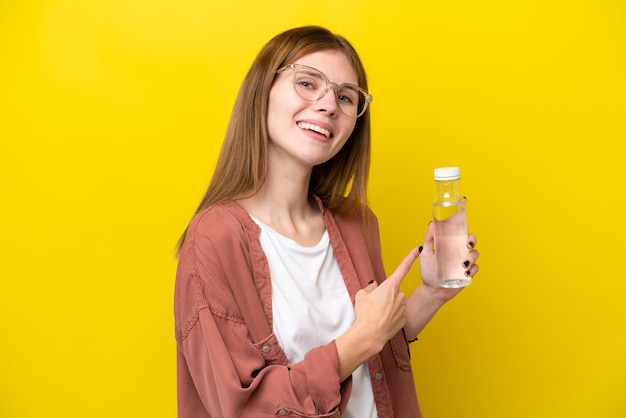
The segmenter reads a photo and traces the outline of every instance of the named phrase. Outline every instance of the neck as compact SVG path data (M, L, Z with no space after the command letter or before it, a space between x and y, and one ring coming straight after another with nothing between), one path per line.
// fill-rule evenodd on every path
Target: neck
M317 204L309 195L309 182L311 174L311 169L298 172L293 170L278 169L270 164L266 181L260 191L253 196L238 201L247 211L251 215L283 234L305 245L315 245L319 240L325 229Z
M296 170L274 165L270 162L266 179L261 189L254 196L240 201L250 214L264 221L272 219L285 219L285 216L292 219L305 218L311 214L311 203L309 195L309 184L312 168Z

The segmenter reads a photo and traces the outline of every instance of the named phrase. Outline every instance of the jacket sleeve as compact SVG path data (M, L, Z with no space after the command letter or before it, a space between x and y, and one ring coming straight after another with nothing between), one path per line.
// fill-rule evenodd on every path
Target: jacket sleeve
M178 393L180 418L203 417L339 417L347 401L351 385L350 379L339 385L338 356L334 341L309 351L301 362L290 364L267 323L262 311L255 313L254 306L261 306L250 274L249 262L240 240L219 240L219 246L212 241L214 237L191 230L180 257L176 283L175 315L178 350ZM264 321L268 330L259 334L259 320Z

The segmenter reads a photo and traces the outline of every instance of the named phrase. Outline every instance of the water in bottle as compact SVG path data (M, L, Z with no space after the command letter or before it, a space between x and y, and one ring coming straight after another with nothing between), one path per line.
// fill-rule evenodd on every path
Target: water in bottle
M459 189L460 171L458 167L435 168L435 180L437 184L437 194L433 204L433 217L435 241L435 253L437 264L436 273L439 286L451 288L465 287L471 283L471 278L466 273L467 268L463 264L468 260L469 250L467 246L468 234L466 208L466 201L461 195Z

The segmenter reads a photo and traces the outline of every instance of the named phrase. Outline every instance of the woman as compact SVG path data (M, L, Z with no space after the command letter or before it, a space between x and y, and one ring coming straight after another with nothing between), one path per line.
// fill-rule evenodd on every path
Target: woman
M377 220L365 202L370 153L369 95L365 73L357 53L345 39L319 27L301 27L277 35L260 52L246 76L238 96L213 178L192 222L181 239L175 295L175 312L178 353L178 396L180 417L421 417L412 375L407 341L414 339L444 303L456 295L460 290L438 288L434 281L433 227L428 228L423 247L413 249L392 275L386 278L381 256ZM399 289L401 281L421 252L422 284L407 298ZM468 237L467 275L473 276L478 270L474 235Z

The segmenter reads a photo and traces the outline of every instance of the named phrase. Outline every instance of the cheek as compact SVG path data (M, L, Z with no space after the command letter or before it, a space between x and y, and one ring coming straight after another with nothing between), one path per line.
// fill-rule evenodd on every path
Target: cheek
M280 109L281 111L285 111L296 106L298 102L296 97L291 84L287 83L283 81L284 82L276 82L270 90L268 100L268 109Z
M283 121L290 119L291 115L295 112L297 103L294 103L292 98L286 93L284 86L275 85L271 90L269 95L268 102L267 121L268 127L275 126Z
M275 89L271 89L268 101L267 119L266 123L267 123L268 132L271 138L273 138L273 134L279 129L278 126L282 117L284 117L285 113L281 106L281 102L278 98Z
M344 126L343 124L342 127L342 143L345 143L352 134L354 130L356 125L356 121L347 121Z

